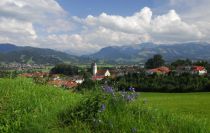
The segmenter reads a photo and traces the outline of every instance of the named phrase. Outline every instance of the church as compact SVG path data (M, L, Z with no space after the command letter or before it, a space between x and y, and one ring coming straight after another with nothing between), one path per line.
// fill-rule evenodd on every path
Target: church
M110 77L111 75L110 71L108 69L104 70L98 70L97 68L97 64L96 63L92 63L91 68L92 68L92 72L93 76L92 75L92 80L101 80L107 77Z

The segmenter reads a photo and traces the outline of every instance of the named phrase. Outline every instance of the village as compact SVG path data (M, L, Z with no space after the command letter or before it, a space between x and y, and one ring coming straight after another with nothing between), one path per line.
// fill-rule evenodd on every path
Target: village
M133 65L124 65L115 67L111 67L106 69L102 69L98 68L97 64L95 62L91 64L91 76L88 78L94 81L100 81L107 78L111 79L115 79L117 77L122 77L128 74L136 73L136 74L140 73L144 73L146 75L169 75L174 74L172 75L178 76L184 74L196 75L201 76L207 76L207 71L205 67L201 66L179 66L174 69L170 69L170 68L166 66L162 66L155 68L151 69L147 69L141 66ZM47 78L47 84L52 85L56 87L61 87L68 88L68 89L77 87L85 81L85 79L83 75L77 75L67 76L60 74L51 74L50 72L46 72L36 71L38 72L24 73L18 75L21 77L32 78L36 77L42 79Z
M48 65L34 64L27 64L21 63L23 64L19 63L10 63L6 64L0 65L0 70L11 70L22 71L35 70L33 69L38 70L38 69L41 70L46 69L50 66Z

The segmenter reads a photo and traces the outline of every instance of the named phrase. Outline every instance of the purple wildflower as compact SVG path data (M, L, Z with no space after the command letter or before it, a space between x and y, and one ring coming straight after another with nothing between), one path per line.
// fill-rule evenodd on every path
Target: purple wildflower
M115 94L113 88L109 86L105 86L103 89L104 91L113 95L114 97Z
M136 128L132 128L131 131L132 133L136 133L137 131L137 129Z
M135 92L135 88L131 87L130 86L129 91L134 92Z
M107 105L103 104L101 106L101 112L105 110L106 106Z
M126 99L128 102L133 100L133 97L131 95L127 95Z

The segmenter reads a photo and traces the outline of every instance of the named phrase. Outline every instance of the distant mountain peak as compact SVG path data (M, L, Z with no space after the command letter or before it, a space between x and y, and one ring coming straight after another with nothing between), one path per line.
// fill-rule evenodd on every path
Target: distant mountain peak
M181 58L179 59L188 58L194 60L200 60L202 59L210 61L210 44L205 42L189 42L185 43L169 44L156 44L148 42L149 43L145 43L127 46L111 46L103 48L99 51L94 54L92 54L85 57L90 57L90 56L96 59L100 59L112 62L113 63L130 63L139 63L144 62L155 54L161 54L168 62Z

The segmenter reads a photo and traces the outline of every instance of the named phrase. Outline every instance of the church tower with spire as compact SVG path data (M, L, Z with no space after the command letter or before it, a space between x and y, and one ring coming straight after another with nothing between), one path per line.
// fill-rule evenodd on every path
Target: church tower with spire
M97 65L94 61L94 63L92 63L92 66L93 76L96 76L97 72Z

